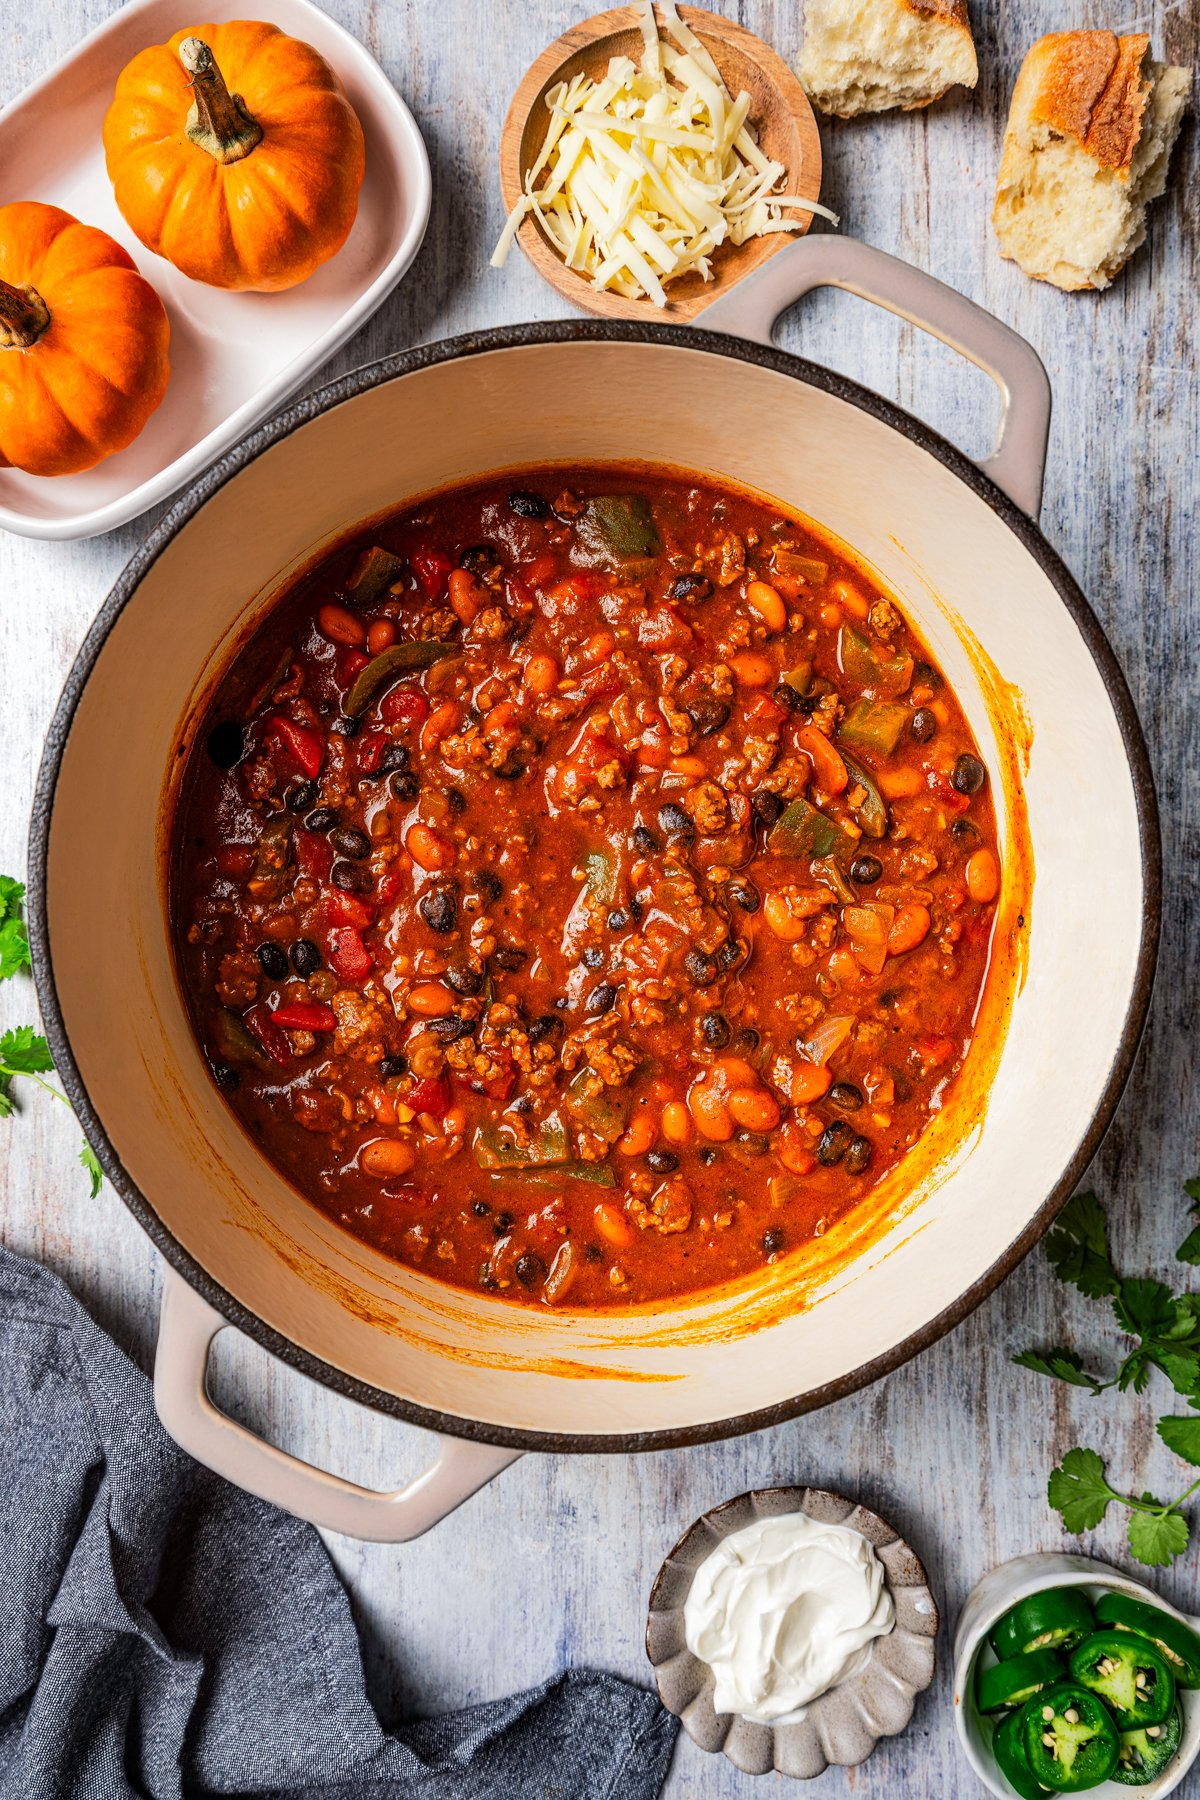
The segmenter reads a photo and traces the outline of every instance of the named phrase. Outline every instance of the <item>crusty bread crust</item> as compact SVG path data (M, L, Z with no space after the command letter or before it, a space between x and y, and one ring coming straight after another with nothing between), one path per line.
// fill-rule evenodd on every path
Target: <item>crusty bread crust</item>
M949 23L956 23L969 32L970 26L966 0L903 0L908 10L922 17L938 17Z
M979 75L966 0L805 0L806 30L796 69L812 103L822 112L845 118L897 108L911 110L929 105L956 85L974 87Z
M1142 33L1119 37L1107 30L1056 33L1042 38L1026 56L1012 98L1008 129L1038 122L1065 136L1072 136L1098 161L1117 170L1128 170L1141 132L1150 86L1142 70L1150 39Z

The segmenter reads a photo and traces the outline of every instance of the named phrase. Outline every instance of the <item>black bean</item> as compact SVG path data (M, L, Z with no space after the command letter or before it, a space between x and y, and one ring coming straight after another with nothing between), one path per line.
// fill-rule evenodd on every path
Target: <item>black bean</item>
M535 1287L543 1278L546 1272L545 1265L539 1257L530 1252L526 1252L517 1261L515 1268L516 1277L521 1284L528 1289Z
M863 1095L859 1088L850 1082L842 1081L834 1084L829 1093L829 1101L835 1106L844 1111L854 1111L863 1105Z
M951 777L951 785L960 793L970 796L980 791L986 779L986 771L982 763L968 752L957 757Z
M606 919L607 926L610 930L619 931L625 929L631 922L631 915L627 909L619 908L609 912Z
M657 821L661 829L669 835L682 836L693 836L695 831L694 821L683 807L674 802L668 802L658 809Z
M307 978L321 966L322 958L319 948L312 940L302 939L291 945L290 956L292 965L296 973L303 978Z
M682 966L685 974L695 987L702 988L710 986L717 977L717 965L714 957L693 946L684 954Z
M784 1249L786 1241L785 1233L779 1228L770 1228L764 1234L762 1241L763 1253L770 1258L777 1255Z
M659 841L653 832L644 825L640 824L634 827L632 834L633 846L644 855L649 855L657 852L660 847Z
M736 1134L735 1142L742 1152L756 1157L765 1154L770 1147L770 1139L764 1134L751 1132L743 1130Z
M718 968L723 971L727 971L739 967L749 956L749 946L731 935L717 950L716 957Z
M715 1010L704 1012L700 1021L702 1033L708 1045L717 1050L728 1045L731 1035L731 1028L724 1014Z
M231 769L240 761L244 753L244 736L242 726L236 720L221 721L211 729L206 740L207 753L216 766L225 770Z
M359 863L340 860L334 862L330 874L330 879L333 885L343 891L355 893L365 893L371 890L374 884L374 880L370 870Z
M739 908L750 915L758 911L761 904L760 896L754 884L741 876L726 882L724 891Z
M474 891L478 893L486 904L491 904L501 897L503 890L502 883L494 873L488 870L478 870L471 876L470 884Z
M440 1040L447 1043L456 1041L460 1038L471 1033L472 1029L471 1023L456 1013L450 1013L428 1019L427 1029Z
M398 772L407 772L410 767L410 752L406 746L394 741L385 748L374 772L377 776L382 777Z
M285 805L288 813L299 814L309 808L316 797L318 786L316 780L308 780L290 789L285 796Z
M668 1174L678 1169L680 1160L677 1154L668 1150L652 1149L646 1154L646 1161L650 1168L657 1173Z
M498 567L499 559L493 545L481 544L470 547L463 551L459 559L460 566L477 578L485 578L490 571Z
M475 1215L479 1217L485 1217L489 1215L491 1209L487 1202L477 1199L472 1204L472 1209Z
M256 954L264 973L273 981L283 981L289 973L287 956L280 946L272 942L264 942L257 947Z
M853 880L864 885L871 885L879 881L883 872L882 862L875 855L865 854L855 857L850 866L850 875Z
M240 1074L236 1069L223 1062L215 1062L210 1065L213 1078L217 1086L224 1091L233 1091L240 1085Z
M323 834L331 831L338 824L338 814L332 807L320 807L307 815L303 821L304 828L312 833Z
M494 1226L501 1235L510 1230L514 1221L512 1213L505 1211L501 1211L495 1215Z
M369 856L371 845L370 840L366 833L354 827L340 827L331 833L331 843L342 856L358 861Z
M818 1141L815 1152L818 1163L825 1167L833 1166L840 1162L845 1155L855 1135L849 1125L843 1120L835 1120L827 1126Z
M589 1243L585 1248L583 1253L586 1261L593 1263L599 1262L603 1260L603 1254L599 1246L594 1243Z
M561 1036L565 1030L562 1019L553 1014L544 1014L535 1019L529 1026L527 1032L528 1039L532 1043L540 1042L552 1036Z
M931 664L924 660L916 662L913 669L912 685L919 688L923 687L935 692L941 689L943 685L943 679L939 671Z
M691 703L686 710L699 736L705 738L713 735L724 727L730 717L730 706L710 696L701 696Z
M910 722L910 733L916 741L923 744L928 742L934 737L937 727L937 720L933 712L927 708L922 707L913 713Z
M478 1275L479 1284L486 1290L493 1291L497 1290L499 1285L489 1262L485 1261L479 1266Z
M332 730L347 739L351 739L357 736L362 727L363 722L361 718L345 715L341 715L332 722Z
M467 802L466 798L458 787L448 786L442 790L452 815L460 815L466 810Z
M670 600L707 599L713 592L711 580L701 574L690 572L676 577L667 589L666 598Z
M420 789L418 778L409 771L401 771L392 775L390 781L390 790L394 797L404 803L417 799Z
M704 1146L697 1152L700 1163L707 1167L719 1160L720 1153L715 1146Z
M455 965L447 969L444 978L453 991L461 996L470 997L479 993L483 986L483 974L465 965Z
M549 516L550 510L549 504L541 495L529 490L516 490L508 495L508 504L511 511L518 516L533 519L543 519Z
M751 1053L759 1047L761 1040L759 1032L754 1028L749 1026L740 1028L736 1035L734 1048L740 1053L745 1054Z
M503 946L496 949L493 955L493 960L502 971L509 973L513 973L519 970L528 959L528 952L519 948L508 946Z
M854 1175L862 1174L869 1165L872 1154L872 1146L870 1140L863 1136L857 1135L852 1139L845 1156L845 1166L848 1172Z
M603 965L604 958L602 952L596 947L588 946L581 951L581 960L584 966L590 970L595 971Z
M590 992L586 1001L586 1012L597 1016L605 1014L611 1010L617 1000L618 988L608 983L602 983Z
M419 901L419 912L430 929L440 934L448 933L455 928L457 916L456 900L448 888L439 887L426 892Z
M644 913L646 902L640 895L633 895L629 902L629 909L631 917L634 922L640 921Z
M952 836L961 841L975 838L980 835L977 828L971 820L963 817L958 817L952 821L949 829Z
M785 803L778 794L770 790L763 789L758 791L752 798L752 807L755 814L767 827L773 826L785 810Z
M408 1069L408 1060L406 1056L399 1053L385 1055L380 1064L380 1076L384 1079L396 1078L404 1075Z
M811 706L807 701L807 697L803 695L790 682L784 681L777 684L773 692L773 699L788 710L802 713L811 712Z
M515 780L523 776L526 772L526 766L522 764L507 764L501 767L491 769L492 778L506 781Z

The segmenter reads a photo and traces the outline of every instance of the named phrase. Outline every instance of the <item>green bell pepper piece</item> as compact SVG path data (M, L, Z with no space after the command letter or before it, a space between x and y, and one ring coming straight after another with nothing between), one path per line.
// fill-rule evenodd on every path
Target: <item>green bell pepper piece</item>
M573 1078L566 1091L564 1104L578 1125L612 1143L622 1134L628 1121L631 1099L627 1089L602 1087L597 1093L591 1091L595 1078L592 1070L585 1066Z
M375 545L362 552L357 559L343 589L346 599L358 605L369 605L379 598L380 594L397 580L401 571L401 563L398 556Z
M894 752L911 716L909 707L890 701L864 698L857 700L844 716L837 730L838 740L860 749L888 756Z
M461 653L458 645L433 641L408 641L390 646L370 661L356 676L343 703L343 712L352 717L357 717L387 688L403 675L418 669L426 669L447 658Z
M876 840L882 839L886 834L888 822L887 805L873 779L861 764L843 751L842 758L850 777L850 792L857 785L863 789L865 797L856 804L851 804L850 809L857 823L867 837Z
M606 1188L614 1188L616 1184L614 1172L607 1164L578 1161L571 1161L551 1166L492 1171L492 1181L517 1179L525 1183L546 1187L556 1187L564 1179L571 1179Z
M519 1144L495 1126L485 1125L477 1129L472 1148L478 1167L487 1170L507 1170L566 1163L570 1158L570 1147L566 1126L557 1114L551 1114L540 1126L533 1140L527 1144Z
M801 797L791 801L768 834L766 847L773 854L789 857L809 859L849 853L853 847L850 840L837 823Z
M604 905L612 905L617 897L617 866L615 858L609 852L589 852L583 859L588 889L593 899Z
M217 1047L222 1060L231 1063L250 1064L263 1069L270 1069L271 1062L238 1015L228 1008L220 1007L214 1015L214 1031Z
M658 555L660 545L659 535L648 500L642 494L596 496L586 501L575 521L575 534L582 547L595 558L621 562Z
M903 652L888 656L875 647L854 625L843 624L839 639L839 661L845 676L859 686L887 696L905 692L912 683L913 660Z

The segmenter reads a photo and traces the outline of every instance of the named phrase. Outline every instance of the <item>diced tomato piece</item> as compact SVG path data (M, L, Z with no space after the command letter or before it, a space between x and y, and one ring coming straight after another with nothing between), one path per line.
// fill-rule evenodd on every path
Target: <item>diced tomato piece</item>
M578 571L564 578L545 590L545 599L553 604L545 609L552 615L561 607L569 610L598 596L604 589L605 584L602 578L589 571Z
M302 874L320 881L327 879L331 869L333 857L332 848L327 837L298 828L293 831L292 847L296 862Z
M592 670L575 685L574 693L589 700L613 698L622 691L622 683L614 673L611 664L604 663Z
M666 605L661 605L652 612L645 613L639 620L637 627L638 644L644 648L688 650L694 641L692 629L679 615L675 609Z
M949 810L959 813L967 811L970 804L969 797L958 792L952 785L945 773L940 770L930 770L927 775L927 782L930 789Z
M275 1024L289 1030L303 1030L315 1033L333 1031L338 1023L332 1007L319 1003L296 1000L283 1002L275 1008L272 1017Z
M255 849L251 846L230 844L222 846L216 853L215 860L216 867L221 875L234 879L245 879L252 871L255 865Z
M941 1068L955 1053L956 1045L952 1039L942 1034L929 1034L917 1039L916 1048L926 1068Z
M480 1084L472 1083L472 1087L494 1101L505 1103L510 1098L517 1081L517 1073L510 1054L506 1058L506 1066Z
M760 693L746 706L746 715L748 719L762 726L777 724L788 716L785 708L766 694Z
M345 980L356 983L365 980L372 970L373 962L358 929L352 925L342 924L330 928L327 937L327 952L330 963L336 973Z
M330 925L349 925L360 931L370 926L375 915L375 908L361 897L333 888L325 897L325 913Z
M292 1059L291 1046L284 1032L267 1006L261 1002L249 1010L244 1017L244 1023L265 1052L277 1065L286 1066Z
M556 553L547 551L541 554L525 567L522 572L524 581L534 588L541 588L551 581L558 571L559 559Z
M406 1102L417 1113L427 1113L437 1118L443 1117L449 1106L449 1093L448 1084L440 1078L417 1078L411 1091L406 1097Z
M599 770L615 759L626 773L632 765L632 757L629 751L588 723L569 754L569 760L578 767L593 771Z
M429 714L428 698L418 690L397 686L384 696L380 706L381 716L385 722L416 727L421 725Z
M391 741L389 734L383 731L375 730L364 735L358 742L356 749L356 762L360 774L370 776L377 768L385 748Z
M409 557L410 567L417 582L428 599L435 600L445 596L453 566L448 556L439 549L423 546L412 552Z
M397 898L403 884L403 873L393 865L386 870L379 880L377 886L377 897L381 906L388 906Z
M347 649L340 652L337 661L337 672L340 684L345 687L350 685L361 670L368 666L370 658L358 649Z
M273 737L309 779L315 779L320 772L323 756L323 747L321 741L314 733L279 714L271 722L268 728L268 736Z

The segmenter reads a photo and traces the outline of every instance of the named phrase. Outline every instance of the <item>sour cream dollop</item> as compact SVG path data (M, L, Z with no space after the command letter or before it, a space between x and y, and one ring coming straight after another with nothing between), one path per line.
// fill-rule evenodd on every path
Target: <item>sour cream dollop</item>
M686 1647L712 1669L715 1679L714 1710L765 1723L786 1723L803 1718L812 1700L859 1672L869 1658L873 1642L893 1629L895 1613L881 1563L868 1539L844 1525L819 1523L803 1513L764 1518L726 1537L696 1570L684 1608Z

